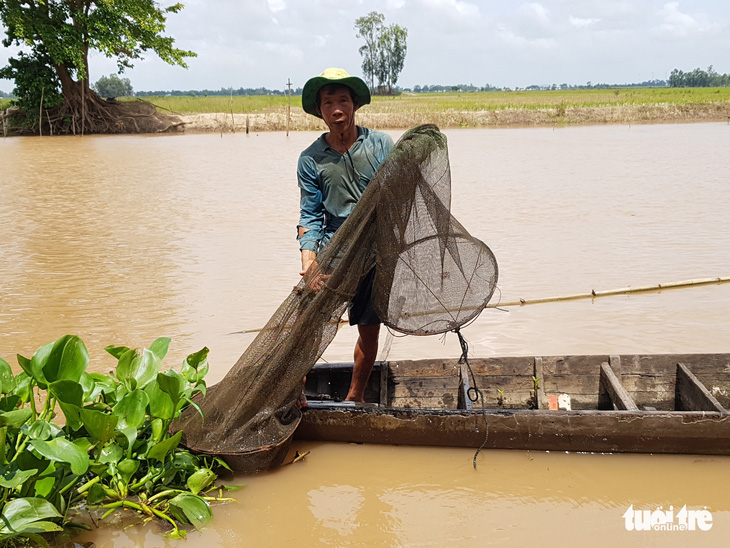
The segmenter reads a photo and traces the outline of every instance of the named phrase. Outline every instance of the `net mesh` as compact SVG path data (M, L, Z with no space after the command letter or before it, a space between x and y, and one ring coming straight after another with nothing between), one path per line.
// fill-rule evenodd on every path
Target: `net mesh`
M446 138L434 125L424 125L407 131L379 168L347 221L339 228L302 279L221 382L211 387L199 404L205 415L204 421L191 406L173 426L183 431L183 444L199 452L219 455L248 454L274 447L291 438L301 416L296 404L302 389L302 381L337 333L339 321L355 294L361 279L376 266L373 294L374 308L385 325L403 334L428 335L453 331L476 317L487 304L495 289L498 270L493 253L482 241L472 237L450 213L450 172ZM316 291L317 279L326 282Z

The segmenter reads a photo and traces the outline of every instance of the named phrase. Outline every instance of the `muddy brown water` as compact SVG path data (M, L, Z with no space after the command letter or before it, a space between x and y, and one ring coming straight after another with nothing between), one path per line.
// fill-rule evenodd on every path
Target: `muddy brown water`
M29 356L41 345L69 332L80 335L88 346L94 371L114 366L103 350L107 344L147 345L163 334L173 340L166 363L176 367L188 353L210 346L210 383L220 380L254 336L243 331L261 327L297 281L299 264L295 233L299 205L294 171L299 152L316 137L316 133L269 133L0 139L0 356L16 366L15 353ZM201 533L191 532L187 541L166 541L155 524L128 529L110 525L86 537L101 546L191 546L280 545L286 542L336 546L565 545L725 546L730 535L729 457L579 454L494 451L481 453L477 472L471 469L472 450L299 443L297 449L311 451L304 461L269 474L230 480L247 488L234 494L239 502L216 507L214 521ZM501 267L497 299L508 301L730 275L730 124L694 124L446 131L452 166L454 214L467 229L491 246ZM486 311L465 332L473 356L607 353L730 352L730 283L678 290ZM623 514L633 505L634 510L708 510L713 518L709 531L627 531ZM388 358L458 357L458 341L447 338L392 338ZM330 361L351 360L354 330L343 328L323 357Z

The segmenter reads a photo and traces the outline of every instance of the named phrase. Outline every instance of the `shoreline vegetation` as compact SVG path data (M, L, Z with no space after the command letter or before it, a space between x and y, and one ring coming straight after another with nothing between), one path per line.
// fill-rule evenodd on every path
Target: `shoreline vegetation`
M394 96L374 96L373 101L358 112L358 123L374 129L406 129L423 123L434 123L442 129L623 124L695 122L700 121L730 121L730 87L708 88L643 88L632 87L571 90L421 93L404 93ZM292 96L288 128L287 123L288 97L279 95L262 96L147 96L144 100L156 106L159 113L178 117L180 122L172 125L175 130L190 133L288 131L327 131L324 123L302 111L299 96ZM8 115L2 117L3 134L14 134L7 131ZM0 109L7 108L10 102L0 100ZM134 98L124 98L119 101L138 101Z

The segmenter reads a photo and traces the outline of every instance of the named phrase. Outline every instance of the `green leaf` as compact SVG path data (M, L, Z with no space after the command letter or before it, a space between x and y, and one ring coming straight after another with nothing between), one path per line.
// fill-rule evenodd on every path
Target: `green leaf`
M14 390L15 386L14 375L10 366L6 361L0 358L0 392L3 394L9 394Z
M149 348L153 352L162 360L166 355L168 351L171 339L166 337L162 337L155 340Z
M83 396L84 392L83 388L79 382L65 379L64 379L53 382L50 383L49 388L53 396L61 402L71 404L79 407L83 407Z
M34 487L34 496L42 498L47 499L49 494L53 491L56 482L56 478L53 476L49 476L47 477L41 478L36 481Z
M121 429L131 426L138 428L144 424L146 417L146 409L150 401L149 396L143 390L137 389L126 394L113 408L112 414L119 417L119 422L118 427Z
M117 366L117 378L124 383L132 390L136 387L143 388L158 375L161 369L161 360L155 353L148 349L143 349L139 350L129 350L122 355ZM130 381L135 380L134 384Z
M0 410L5 412L15 410L21 402L21 398L16 395L7 395L0 398Z
M30 443L36 451L46 458L55 461L69 464L72 472L79 476L85 474L88 469L90 463L88 454L73 443L62 437L58 437L49 441L33 440Z
M118 445L114 444L108 444L102 448L101 454L99 458L99 462L106 464L111 463L115 464L121 460L124 454L123 448Z
M106 395L115 393L117 385L114 378L108 375L97 373L90 373L89 375L95 383L94 393L98 396L99 390Z
M55 342L42 363L42 375L48 382L52 382L63 379L77 382L79 381L89 362L89 357L88 352L84 344L78 336L72 335L66 335ZM43 358L46 351L44 350L40 357ZM35 354L32 361L36 360ZM48 345L40 348L45 349ZM34 367L34 375L36 370Z
M174 418L175 406L168 393L162 391L157 380L156 379L147 385L144 390L147 394L149 398L149 405L150 415L153 417L168 420Z
M139 460L127 458L119 462L117 466L118 472L121 479L125 484L129 484L131 479L138 470L141 464Z
M24 370L41 388L46 389L48 384L45 376L43 370L48 360L55 343L48 343L48 344L41 346L34 354L30 361L30 370L26 370L26 363L25 359L18 355L18 360L21 366Z
M178 446L182 435L182 431L178 431L175 435L165 439L151 447L146 458L150 460L155 459L163 463L167 454Z
M89 372L84 372L81 377L79 383L82 387L83 391L83 402L89 402L94 401L100 392L102 387L96 388L96 384L93 378Z
M113 356L118 360L120 359L122 355L130 349L125 346L118 346L110 345L105 347L106 351Z
M206 468L199 469L187 479L186 484L192 493L196 495L211 485L218 476L211 470Z
M127 456L131 458L133 449L139 433L137 427L132 426L128 426L128 427L118 430L119 433L123 435L127 442Z
M184 360L181 372L189 382L195 384L204 378L208 371L209 367L207 363L207 357L210 350L206 347L205 347L196 353L191 354ZM202 364L203 368L201 370L200 368Z
M32 439L48 440L52 435L52 428L50 423L44 420L36 420L28 427L27 435Z
M97 483L91 486L87 494L86 501L87 505L93 505L103 503L106 499L106 492L103 486Z
M16 386L14 391L17 396L25 403L29 402L31 397L32 397L31 376L24 372L22 372L15 376L15 382Z
M157 381L161 390L169 395L173 403L173 405L176 409L179 402L185 395L185 390L188 384L185 378L181 374L172 369L157 375Z
M99 441L103 446L114 434L119 421L119 417L113 415L109 415L102 412L89 409L81 409L80 414L84 427L91 437Z
M27 358L17 353L17 360L19 364L28 377L32 377L32 361Z
M32 417L33 411L29 408L23 408L21 409L0 413L0 427L19 428Z
M208 503L199 496L188 493L182 493L170 500L170 509L179 521L191 523L197 529L201 529L209 522L212 517L212 512Z
M21 498L15 499L7 503L3 509L2 513L4 526L0 531L1 534L30 532L44 532L61 530L62 529L53 523L41 521L50 518L61 518L61 516L54 506L46 500L32 497L34 498Z
M0 468L0 486L9 489L14 489L23 485L26 481L34 476L38 473L38 469L21 470L14 466L4 466Z

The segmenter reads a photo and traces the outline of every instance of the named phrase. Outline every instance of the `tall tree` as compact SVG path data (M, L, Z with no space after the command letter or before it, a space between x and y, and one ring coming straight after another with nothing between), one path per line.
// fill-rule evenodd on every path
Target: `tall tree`
M374 78L378 79L378 88L388 93L392 93L394 87L403 68L407 49L407 29L396 24L384 26L385 16L377 12L372 12L367 16L356 19L355 27L358 31L357 37L365 39L365 44L359 50L363 60L362 68L365 75L369 79L371 89L375 89Z
M366 78L369 78L371 90L374 88L374 78L378 61L378 42L385 18L383 14L373 11L366 16L358 18L355 23L355 28L358 32L357 37L365 40L365 45L359 48L359 52L363 58L362 69Z
M6 38L2 41L6 47L14 43L31 48L25 61L48 66L58 81L59 91L52 80L43 81L45 93L61 92L63 103L59 108L57 120L82 121L81 130L101 132L130 130L126 124L119 124L120 109L113 111L89 86L88 57L90 50L96 50L108 57L115 57L120 72L129 67L146 52L152 51L167 63L186 67L185 58L196 55L192 52L175 48L173 38L163 36L167 15L178 12L184 7L179 2L166 8L151 0L0 0L0 17L6 28ZM2 69L0 76L16 79L16 94L22 98L27 90L18 87L18 77L22 77L20 68L11 61L8 66Z

